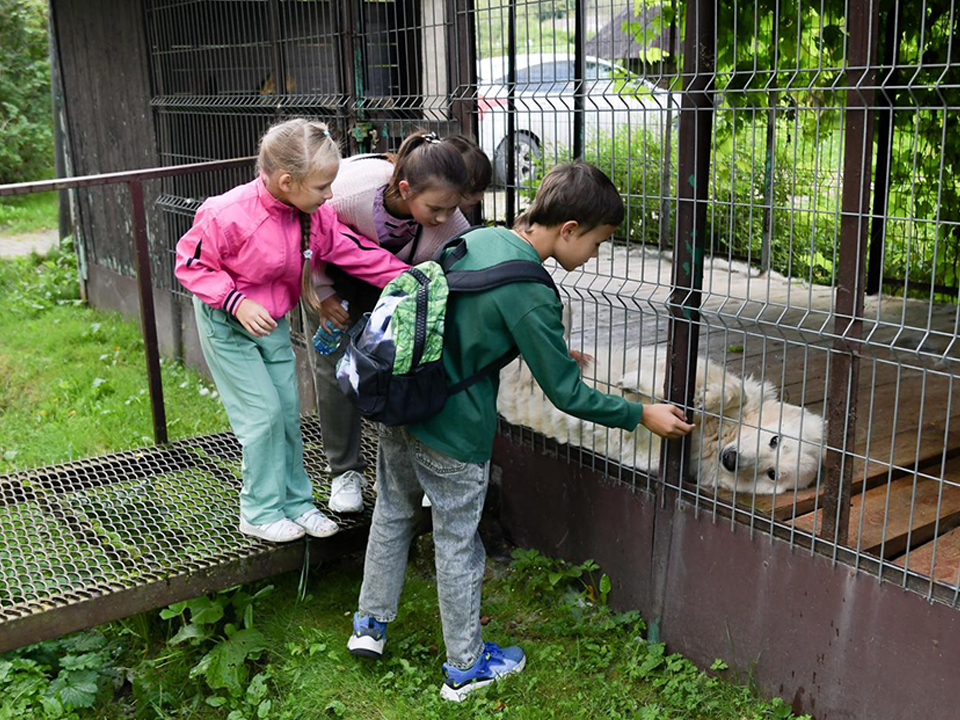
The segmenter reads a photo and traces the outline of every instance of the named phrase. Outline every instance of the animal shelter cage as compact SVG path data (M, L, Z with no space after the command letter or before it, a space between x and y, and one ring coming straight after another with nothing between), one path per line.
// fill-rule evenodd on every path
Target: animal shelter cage
M666 553L648 572L662 598L684 576L669 557L669 541L690 530L728 548L738 534L811 561L779 576L812 578L820 560L868 581L877 593L899 586L930 600L945 634L960 598L960 430L957 426L960 204L954 124L959 111L956 3L952 0L752 0L748 2L619 0L95 0L81 4L52 0L55 46L61 71L71 174L79 175L252 156L262 130L277 119L304 114L330 123L345 153L393 150L414 127L475 138L492 161L494 181L483 197L482 220L511 224L531 200L544 173L556 163L581 158L605 170L623 194L626 218L597 258L571 274L548 262L566 302L570 347L587 357L583 378L605 391L677 403L698 420L690 440L663 445L644 434L609 430L557 416L519 366L504 370L498 462L504 467L504 494L525 492L507 473L517 467L558 497L568 477L603 476L626 496L599 485L594 499L609 513L596 524L618 541L637 536L636 557ZM252 177L250 164L150 180L143 184L161 351L202 367L188 298L173 280L173 249L202 200ZM127 197L106 187L73 191L84 288L93 305L135 308ZM698 639L678 643L709 663L722 642L697 647ZM562 526L569 518L525 513L517 523ZM627 519L666 517L680 529L668 537L664 522L628 527ZM648 504L634 515L619 515L627 496ZM942 677L917 660L916 682ZM299 377L306 407L312 402L309 374ZM788 669L799 652L766 663ZM711 547L696 558L706 568L718 553ZM857 694L845 685L835 707ZM838 677L848 670L842 659L831 667ZM932 704L951 693L925 693ZM679 517L703 520L694 530ZM295 335L301 360L307 344Z
M956 12L952 2L878 2L622 3L618 0L475 0L315 2L286 1L182 2L144 0L140 17L150 114L145 120L158 165L250 156L264 127L283 117L304 114L330 122L348 153L392 149L415 127L474 136L493 162L494 183L484 196L483 219L510 224L530 201L544 172L556 163L580 157L603 168L623 193L627 217L599 258L574 274L552 268L569 303L572 348L595 358L584 375L604 391L627 392L626 377L651 352L658 362L644 370L645 397L679 403L700 420L694 441L667 445L585 425L551 429L548 408L526 407L520 423L507 411L504 432L521 443L532 433L563 442L568 457L645 491L669 487L700 512L746 524L955 606L960 598L960 481L953 399L957 352L958 195L950 118L957 112ZM201 200L250 177L247 168L169 177L147 188L157 285L183 300L172 275L173 249ZM79 198L87 261L123 275L129 265L124 246L95 231L103 205L91 192ZM174 317L175 349L182 355L189 340ZM71 50L61 30L61 54ZM64 7L60 25L74 19Z
M529 172L511 170L520 205L529 198L543 166L580 156L605 170L624 194L628 214L611 247L580 272L556 274L573 308L572 347L597 358L590 374L598 387L614 392L644 383L643 397L682 403L699 421L693 442L666 444L580 423L560 422L546 400L521 384L527 400L509 405L507 433L524 443L529 427L579 450L566 455L647 490L669 487L696 511L728 518L956 606L960 576L960 498L955 421L958 217L952 199L958 191L948 130L957 111L956 8L950 3L766 3L643 3L624 14L615 3L582 3L555 14L558 4L477 6L478 66L497 51L498 33L541 49L514 62L505 84L518 165L536 148ZM564 106L556 60L569 51L573 102ZM532 140L531 126L552 134L554 141ZM576 42L585 33L592 56Z

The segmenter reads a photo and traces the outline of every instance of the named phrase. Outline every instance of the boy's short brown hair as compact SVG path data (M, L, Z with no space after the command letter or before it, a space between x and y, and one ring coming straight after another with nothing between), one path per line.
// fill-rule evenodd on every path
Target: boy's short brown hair
M620 194L608 176L596 167L586 162L576 161L555 166L544 177L530 206L516 221L517 227L528 228L534 224L550 227L559 225L572 220L579 223L581 231L587 232L601 225L618 226L624 219L624 206Z

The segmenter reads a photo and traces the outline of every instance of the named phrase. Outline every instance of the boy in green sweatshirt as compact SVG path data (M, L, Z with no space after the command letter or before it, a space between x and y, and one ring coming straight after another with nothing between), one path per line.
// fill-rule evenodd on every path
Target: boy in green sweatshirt
M423 492L432 500L439 605L447 654L441 696L455 701L505 675L522 670L526 659L520 647L503 647L481 640L480 601L486 554L477 531L488 483L490 461L497 420L498 376L494 374L451 396L438 416L407 427L381 427L377 467L378 495L367 546L363 583L348 648L356 655L380 658L386 639L386 626L395 616ZM579 367L565 344L561 302L548 286L517 282L479 293L450 295L442 361L452 386L517 347L548 398L562 411L588 421L632 431L640 423L661 437L680 438L692 429L679 408L665 403L645 406L591 388L581 381ZM619 193L606 175L589 164L578 162L557 166L546 175L531 205L511 229L483 227L466 235L467 254L453 269L476 271L511 259L541 263L551 257L570 272L593 258L623 219L624 209Z

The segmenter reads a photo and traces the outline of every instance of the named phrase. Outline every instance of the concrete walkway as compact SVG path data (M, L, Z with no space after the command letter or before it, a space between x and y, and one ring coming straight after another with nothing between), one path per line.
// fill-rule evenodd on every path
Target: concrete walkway
M40 254L45 254L59 243L59 232L55 229L13 235L0 235L0 258L10 258L28 255L34 251Z

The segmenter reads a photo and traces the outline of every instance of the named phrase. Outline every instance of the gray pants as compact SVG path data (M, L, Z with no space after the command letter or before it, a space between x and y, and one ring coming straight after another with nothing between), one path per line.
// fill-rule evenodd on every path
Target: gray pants
M361 457L361 417L358 411L340 390L335 375L336 364L344 352L343 345L330 355L322 356L313 351L311 344L309 355L313 364L317 402L325 455L334 477L350 470L362 471L367 466ZM351 284L347 283L345 289L340 290L340 295L350 301L350 328L362 317L363 313L372 310L380 290L360 283ZM310 341L319 323L318 318L311 313L308 318L309 336Z
M426 493L432 503L433 531L439 604L448 663L462 669L472 667L483 650L480 621L481 588L486 556L478 529L489 479L489 464L464 463L423 445L404 428L381 427L377 464L378 495L369 534L359 606L360 613L384 622L394 621L404 579L409 549L419 517L422 493Z

